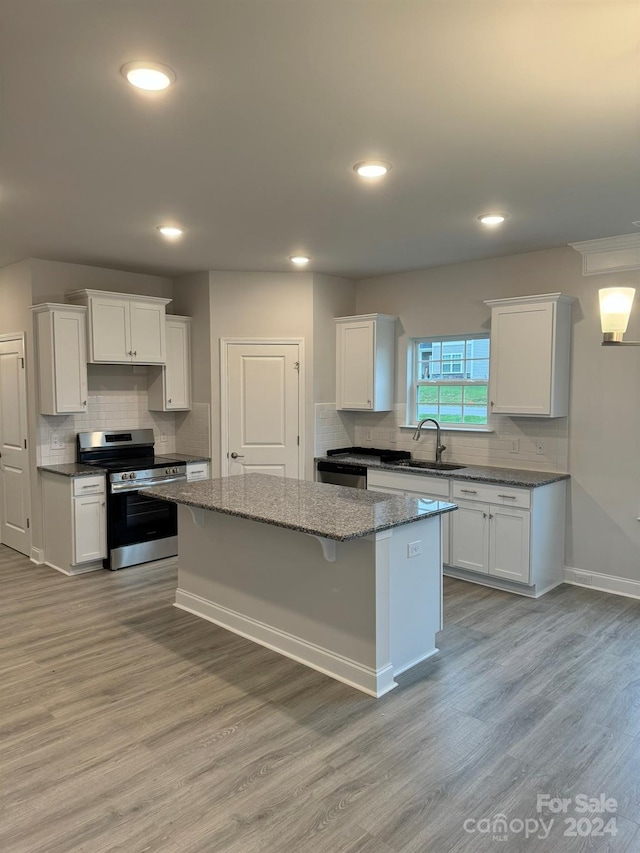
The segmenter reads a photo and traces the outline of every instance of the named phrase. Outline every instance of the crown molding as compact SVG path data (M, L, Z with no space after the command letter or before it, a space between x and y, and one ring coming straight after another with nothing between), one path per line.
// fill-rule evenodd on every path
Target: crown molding
M640 270L640 234L629 234L567 244L581 254L583 263L583 275L589 275Z

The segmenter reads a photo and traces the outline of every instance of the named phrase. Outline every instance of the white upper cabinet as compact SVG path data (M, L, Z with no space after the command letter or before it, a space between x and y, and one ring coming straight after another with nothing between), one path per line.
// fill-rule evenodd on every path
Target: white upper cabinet
M156 411L187 410L191 408L191 355L190 332L191 318L168 315L166 319L166 364L162 367L154 370L154 375L150 375L149 390L149 410Z
M119 363L164 364L166 360L166 347L165 328L166 306L171 300L158 298L89 290L81 290L66 295L70 302L88 306L88 318L89 363Z
M485 301L491 308L490 404L492 413L533 417L562 417L568 415L569 397L569 368L571 325L571 303L575 300L558 293Z
M396 317L382 314L371 314L360 316L337 318L336 323L336 395L337 409L347 410L388 411L392 409L394 400L395 334Z
M60 304L47 303L33 307L36 338L40 413L53 415L83 412L87 409L86 308Z

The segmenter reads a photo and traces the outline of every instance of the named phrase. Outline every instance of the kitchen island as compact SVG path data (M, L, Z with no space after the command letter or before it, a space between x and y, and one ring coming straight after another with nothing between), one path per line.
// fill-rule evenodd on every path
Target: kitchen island
M268 647L378 698L396 686L395 676L437 652L435 637L441 627L442 605L441 514L455 510L455 504L371 492L318 483L254 473L191 483L176 483L150 488L144 493L178 504L179 566L176 606Z

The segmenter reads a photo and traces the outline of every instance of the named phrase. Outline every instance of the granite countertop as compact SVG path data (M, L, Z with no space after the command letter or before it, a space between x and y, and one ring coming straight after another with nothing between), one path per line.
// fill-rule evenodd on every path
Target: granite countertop
M185 463L189 463L210 462L210 458L205 456L179 453L162 454L158 454L157 458L165 458L173 460L177 460Z
M420 476L431 476L526 488L534 488L570 478L568 473L533 471L522 469L517 469L470 465L454 470L443 470L419 468L412 468L396 463L384 463L376 456L346 454L342 455L316 457L315 461L331 462L347 465L365 466L369 468L383 469Z
M68 477L78 477L95 475L100 474L107 474L106 470L98 466L72 462L73 463L64 463L38 466L38 471L45 471Z
M454 510L456 505L447 502L388 495L309 481L276 477L268 474L250 473L249 474L187 483L183 482L152 487L141 491L145 494L188 506L245 518L339 541L350 540Z

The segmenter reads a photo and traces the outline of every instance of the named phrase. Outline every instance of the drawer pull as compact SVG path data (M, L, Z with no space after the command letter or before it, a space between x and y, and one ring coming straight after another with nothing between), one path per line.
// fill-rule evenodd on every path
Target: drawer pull
M101 484L94 484L90 485L84 485L80 488L85 489L97 489L101 488Z
M472 494L477 494L477 490L465 489L463 489L459 490L463 493Z
M498 494L498 497L508 499L517 500L517 496L505 494Z

